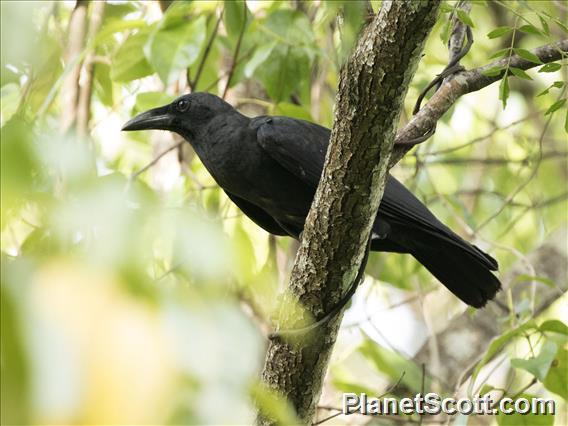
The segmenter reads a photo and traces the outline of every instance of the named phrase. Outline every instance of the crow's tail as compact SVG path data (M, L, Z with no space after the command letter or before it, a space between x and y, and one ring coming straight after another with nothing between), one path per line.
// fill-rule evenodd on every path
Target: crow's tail
M404 240L405 248L443 284L454 294L467 304L477 308L483 307L488 301L492 299L501 288L501 284L497 277L491 272L499 269L496 260L473 245L465 241L455 234L450 236L436 233L429 230L416 229L413 238Z

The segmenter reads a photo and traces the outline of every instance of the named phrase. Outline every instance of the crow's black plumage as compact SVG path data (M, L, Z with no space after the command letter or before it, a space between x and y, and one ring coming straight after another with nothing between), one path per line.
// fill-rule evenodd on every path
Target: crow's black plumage
M179 98L171 104L142 113L125 124L123 130L161 129L176 132L189 141L207 169L232 201L251 219L262 228L275 235L288 235L297 239L301 232L321 175L331 131L319 125L287 117L262 116L251 119L241 114L219 97L206 93L193 93ZM378 213L374 223L371 250L411 254L453 293L467 304L480 308L500 290L500 281L490 272L498 269L497 262L490 256L464 240L439 221L418 199L393 177L389 175Z

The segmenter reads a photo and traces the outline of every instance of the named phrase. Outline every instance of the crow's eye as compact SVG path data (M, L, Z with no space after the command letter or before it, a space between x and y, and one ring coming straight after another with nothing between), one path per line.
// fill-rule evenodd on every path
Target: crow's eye
M187 111L187 110L189 107L190 103L189 101L185 99L182 99L177 102L176 107L178 111L183 112Z

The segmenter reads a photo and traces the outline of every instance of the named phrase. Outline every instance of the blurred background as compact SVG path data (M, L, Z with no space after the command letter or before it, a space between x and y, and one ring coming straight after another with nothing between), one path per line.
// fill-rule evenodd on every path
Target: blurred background
M380 7L380 1L314 2L287 1L183 2L157 1L30 1L1 3L1 397L2 424L241 424L254 420L254 401L275 414L285 424L295 420L286 402L266 393L258 384L268 332L277 313L280 291L287 281L298 243L266 234L241 213L215 184L187 143L167 132L120 133L120 128L131 116L192 91L207 91L223 97L246 115L286 115L331 126L339 72L367 18ZM408 396L420 391L426 376L429 389L448 396L492 392L495 398L525 395L556 399L557 416L438 417L425 422L443 424L566 424L567 377L566 240L568 185L567 148L566 59L562 63L541 66L464 97L443 117L433 138L410 153L392 170L442 221L498 259L505 289L499 303L478 312L469 311L409 255L371 254L366 278L345 317L322 396L318 422L336 414L344 391L379 395L395 383L391 395ZM475 2L470 14L459 17L473 26L475 44L461 63L469 69L566 37L567 4L561 1ZM446 1L410 89L401 125L407 121L420 90L446 65L450 15L456 3ZM352 415L331 418L327 424L419 423L418 417L386 419Z

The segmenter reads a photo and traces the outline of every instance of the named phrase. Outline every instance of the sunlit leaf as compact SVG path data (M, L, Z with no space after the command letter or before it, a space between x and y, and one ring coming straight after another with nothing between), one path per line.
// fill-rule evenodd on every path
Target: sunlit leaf
M502 36L512 31L512 28L508 26L502 26L493 30L487 34L487 37L491 39L497 38Z
M522 79L528 80L532 80L532 79L524 70L514 67L510 67L509 69L512 73L514 75Z
M0 94L1 100L0 125L3 126L5 122L7 122L17 110L19 105L20 99L20 88L18 84L14 83L10 83L2 86Z
M303 75L309 72L310 65L311 61L309 56L303 49L293 48L287 46L277 45L271 52L267 59L256 69L255 74L263 84L270 97L276 101L281 101L286 100L293 91L299 87L301 81L294 76Z
M560 348L557 353L555 359L553 360L547 375L544 380L544 385L548 390L561 396L565 401L568 400L568 352L565 348Z
M144 48L144 52L148 61L160 77L164 84L168 85L174 82L178 78L180 71L184 70L194 63L198 57L203 44L205 40L205 33L206 19L204 15L189 22L184 22L176 26L158 27L151 35Z
M556 320L552 319L554 320L548 320L544 322L539 326L539 330L543 332L550 332L562 334L568 336L568 326L561 321L560 320Z
M133 110L133 114L135 114L146 111L150 109L165 105L170 103L174 100L174 96L167 93L161 92L142 92L137 94L135 104Z
M113 105L113 89L112 80L110 76L111 71L109 65L105 64L97 63L94 68L94 78L93 83L95 92L102 103L109 107Z
M456 11L456 15L459 20L466 25L472 28L476 27L475 26L474 23L469 14L465 11L461 9L457 9Z
M247 22L249 17L249 12L245 1L241 0L231 1L224 3L225 10L224 11L223 20L229 36L232 40L236 41L242 32L246 29Z
M534 281L539 282L553 288L557 285L551 280L545 277L534 276L530 275L522 274L520 274L515 277L515 282L532 282Z
M300 424L301 422L297 418L292 405L281 396L276 394L275 392L263 385L259 384L255 384L251 389L251 393L254 400L260 411L266 416L274 421L278 424Z
M422 381L422 371L415 363L402 357L401 355L381 346L367 337L359 348L360 353L371 361L376 369L387 376L394 382L400 379L401 383L413 391L420 393Z
M499 50L490 56L489 55L489 59L495 59L493 58L501 57L507 55L511 52L511 49L509 48L504 48Z
M554 72L559 70L563 67L560 64L556 63L548 63L541 67L538 71L539 73L542 72L546 72L546 73L550 72Z
M548 340L543 344L539 353L536 357L532 357L528 359L521 359L517 358L511 359L511 364L513 367L522 369L527 371L534 375L538 380L543 381L548 372L552 362L556 356L557 346L553 341Z
M487 76L490 77L494 77L499 75L503 72L503 68L498 66L497 67L493 67L483 71L482 74Z
M524 59L537 64L542 64L542 61L533 53L525 49L519 48L515 48L514 51L517 55Z
M144 55L144 47L148 40L149 35L149 31L143 31L135 34L127 38L112 58L110 76L112 80L125 82L144 77L148 75L152 74L153 70Z
M274 113L276 115L280 115L292 117L304 120L313 122L313 118L311 116L310 112L301 106L286 102L280 102L275 106Z
M499 98L502 102L502 106L504 110L507 104L507 100L509 96L509 88L508 77L506 76L501 80L499 88Z
M513 329L509 330L492 340L485 354L480 362L476 366L472 374L472 379L475 379L483 367L485 365L512 340L523 334L525 332L536 327L534 321L530 320Z
M518 28L518 30L528 34L539 35L541 35L541 31L534 26L529 24L525 24L527 25L522 25L522 26Z
M545 115L548 115L553 113L563 107L564 104L566 103L566 99L562 99L557 101L550 106L545 113Z
M277 44L276 40L262 45L256 49L254 54L250 60L247 63L244 69L244 74L246 78L250 78L253 74L259 65L261 65L269 56Z

